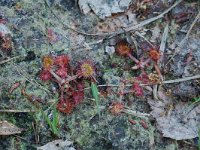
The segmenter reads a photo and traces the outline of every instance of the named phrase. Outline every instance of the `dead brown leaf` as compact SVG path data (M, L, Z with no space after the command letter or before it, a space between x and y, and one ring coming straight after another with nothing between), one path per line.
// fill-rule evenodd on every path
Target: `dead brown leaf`
M0 121L0 135L11 135L21 133L22 129L19 128L11 123L8 122L4 120L5 121Z
M155 100L149 99L148 102L151 106L152 112L151 111L152 116L156 118L157 124L158 129L162 132L164 137L168 137L173 139L180 140L186 139L190 139L194 138L198 136L198 130L200 126L200 117L199 113L200 105L196 105L198 106L192 108L189 104L185 102L177 101L173 98L169 96L167 96L163 89L159 88L158 94L158 98L162 100Z
M50 142L43 146L39 147L37 147L37 150L74 150L76 149L72 147L72 142L67 140L63 141L64 140L56 140L51 142Z

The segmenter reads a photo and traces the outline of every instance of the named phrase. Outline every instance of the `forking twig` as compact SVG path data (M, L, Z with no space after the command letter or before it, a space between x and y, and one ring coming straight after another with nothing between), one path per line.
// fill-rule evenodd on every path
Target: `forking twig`
M166 80L160 83L157 83L156 82L156 86L158 84L169 84L182 82L192 80L199 79L200 77L200 75L193 75L195 76L180 78L172 80ZM96 87L119 87L119 85L117 84L110 84L106 85L99 85ZM140 84L141 86L154 85L154 84ZM133 86L131 85L133 84L127 84L124 86L129 87ZM83 89L86 90L87 90L91 88L89 87L87 88Z
M161 82L164 84L168 84L182 82L192 80L200 78L200 75L196 75L194 76L182 78L172 80L168 80Z
M20 57L21 56L14 56L16 57L9 58L5 60L1 61L0 60L0 65L4 64L5 63L9 62Z

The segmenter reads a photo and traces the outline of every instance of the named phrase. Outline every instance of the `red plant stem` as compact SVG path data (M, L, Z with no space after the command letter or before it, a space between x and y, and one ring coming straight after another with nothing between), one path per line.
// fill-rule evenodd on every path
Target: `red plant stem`
M129 59L132 59L137 65L139 62L139 60L134 57L131 53L126 54L131 58Z
M9 91L10 94L17 88L19 87L21 83L19 82L17 82L13 84Z
M64 80L69 82L74 80L78 78L79 76L80 75L76 75L72 76L67 76L67 78L68 79Z
M51 70L49 70L53 77L62 85L64 82L65 84L65 80L61 78L55 73Z
M144 74L145 70L144 72L144 67L148 65L148 63L152 60L149 58L145 60L146 61L140 60L137 64L137 65L132 68L135 70L136 70L140 68L141 68L141 70Z
M163 80L163 77L160 70L159 66L155 63L154 62L154 67L157 73L158 73L158 77L162 80Z
M91 81L97 83L99 83L94 76L91 76Z
M135 125L137 122L135 120L129 119L127 120L133 125Z
M64 98L64 86L61 86L60 89L60 99L63 100Z
M148 65L148 64L151 60L151 58L149 58L147 59L141 63L141 68L144 68L144 66Z
M148 124L143 120L141 120L140 123L144 129L148 129Z

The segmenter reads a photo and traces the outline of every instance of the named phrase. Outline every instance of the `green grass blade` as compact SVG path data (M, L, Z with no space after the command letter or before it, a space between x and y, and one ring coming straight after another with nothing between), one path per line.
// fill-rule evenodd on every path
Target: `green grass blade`
M42 113L46 121L50 128L52 128L52 124L46 113L43 111L42 112Z
M57 132L59 132L57 127L58 125L58 114L56 109L54 106L53 111L53 119L52 128L54 133L57 134L59 133Z
M96 83L92 82L91 85L92 94L95 100L97 111L100 116L99 102L99 96L98 89Z
M53 133L53 134L58 135L59 133L58 128L57 130L58 118L58 114L56 110L56 107L53 111L53 121L50 120L47 115L44 111L41 111L43 116L44 116L45 120L49 126L51 130Z

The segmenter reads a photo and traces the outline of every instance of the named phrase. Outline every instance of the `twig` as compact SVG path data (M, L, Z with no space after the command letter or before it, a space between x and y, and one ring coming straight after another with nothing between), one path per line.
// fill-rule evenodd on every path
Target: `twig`
M36 129L37 131L35 124L34 126L34 122L32 122L32 125L35 137L35 143L38 144L39 142L39 134L38 136Z
M162 40L161 42L159 51L161 55L160 59L158 60L158 64L160 68L163 66L163 61L165 49L168 35L169 28L169 24L167 23L164 29L163 36L162 35ZM153 88L153 95L154 99L158 100L159 99L158 96L158 87L159 89L158 85L154 85ZM163 78L161 74L160 76L162 77L162 81L163 79Z
M37 110L0 110L0 113L26 113L33 112L37 112Z
M149 117L150 115L151 114L143 113L129 109L130 108L126 108L121 112L125 112L124 113L132 115L138 117Z
M160 46L160 50L161 56L159 60L159 66L161 67L163 63L163 59L164 55L163 56L165 49L167 40L169 28L169 24L167 23L164 29L164 30L161 43Z
M31 141L27 139L17 135L12 135L15 136L17 138L18 138L30 144L32 144L30 145L36 148L37 146L34 144L38 144L34 142L31 142ZM34 145L32 145L33 143Z
M200 101L195 101L197 102L194 102L188 106L184 113L183 117L184 117L189 114L192 110L199 106L200 102Z
M153 95L154 99L158 100L159 99L158 96L158 85L153 85Z
M199 146L197 145L196 145L191 142L184 140L183 141L184 143L197 148Z
M187 40L190 34L192 29L196 23L197 21L200 17L200 10L199 12L191 25L188 31L187 32L186 36L184 38L180 43L181 44L177 44L179 45L175 48L175 50L173 54L169 60L166 64L165 66L166 66L170 63L177 53L181 51L181 48L183 45Z
M153 47L153 44L145 37L143 35L137 31L136 30L135 34L142 38L149 44Z
M19 56L14 56L16 57L9 58L0 62L0 66L1 65L5 63L9 62L15 59L19 58Z
M158 84L169 84L181 82L192 80L200 78L200 75L196 75L194 76L182 78L171 80L167 80L160 83L155 83ZM104 84L106 85L99 85L96 87L119 87L119 85L111 84L106 84L108 85ZM151 83L149 84L140 84L140 86L141 86L156 85ZM125 84L125 87L130 87L134 85L131 84ZM84 90L87 90L91 88L89 86L88 88L84 88Z
M171 80L167 80L162 82L162 84L168 84L175 83L182 82L190 80L192 80L200 78L200 75L196 75L194 76L182 78Z

